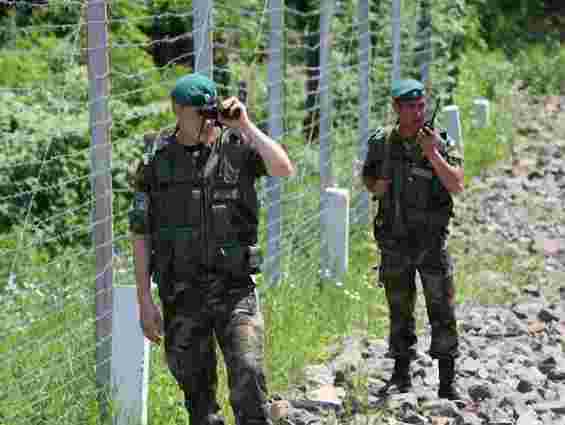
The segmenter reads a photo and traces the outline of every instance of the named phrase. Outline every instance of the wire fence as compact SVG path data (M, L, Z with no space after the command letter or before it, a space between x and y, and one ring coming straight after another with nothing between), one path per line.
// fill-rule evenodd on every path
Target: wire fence
M132 284L133 272L128 240L127 210L132 197L127 181L127 168L141 157L144 135L174 127L167 95L177 77L195 69L209 70L219 85L221 96L236 95L242 81L247 85L249 114L258 125L286 146L298 172L289 179L269 178L259 184L261 212L260 242L267 255L264 267L272 284L310 285L324 278L324 188L334 186L351 190L351 224L367 225L369 202L359 183L359 162L365 156L370 129L392 121L388 92L392 75L423 77L435 95L449 97L448 57L434 48L452 41L432 33L433 16L447 12L433 9L428 2L404 2L397 11L395 2L320 2L318 9L300 10L275 2L177 2L105 0L59 1L0 1L2 72L12 76L0 91L0 154L3 158L0 175L0 282L0 297L3 307L0 329L0 424L86 423L105 401L101 396L110 361L112 286Z

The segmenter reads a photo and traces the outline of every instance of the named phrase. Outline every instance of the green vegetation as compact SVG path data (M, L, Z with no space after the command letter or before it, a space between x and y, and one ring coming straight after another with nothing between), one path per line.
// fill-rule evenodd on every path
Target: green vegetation
M78 2L57 1L46 7L27 7L24 2L0 6L0 212L0 295L4 307L0 317L0 382L0 425L29 424L96 424L98 416L94 378L94 263L89 225L92 206L87 74L84 25L77 25L85 12ZM327 359L326 346L353 332L366 332L372 337L382 337L388 325L386 302L370 267L379 260L368 225L352 224L350 243L350 270L339 285L322 279L319 267L319 179L318 146L307 137L316 128L307 124L317 117L304 110L318 99L305 96L304 89L316 76L304 70L304 63L314 64L316 54L302 46L314 46L316 14L287 14L286 26L284 126L286 132L283 140L297 166L297 176L283 183L283 281L272 289L259 279L266 327L266 365L271 391L282 391L301 376L303 365ZM565 54L553 35L545 39L521 36L529 11L541 12L542 1L502 2L439 0L432 10L434 60L431 69L434 94L455 102L461 109L465 146L466 171L468 180L508 153L513 134L510 92L515 80L523 80L533 95L558 94L565 79ZM181 35L191 31L190 0L111 3L111 131L116 284L132 284L126 213L131 198L126 179L127 167L140 157L144 133L172 125L166 93L174 79L191 68L192 40ZM263 1L215 1L216 40L222 43L215 51L216 77L221 83L223 94L235 94L240 78L249 83L249 107L255 120L264 123L267 117L268 82L266 60L268 19L262 19ZM332 165L338 186L352 188L352 207L361 191L351 170L358 153L358 43L355 31L356 10L353 3L342 2L332 25L334 43L331 56L332 100ZM380 3L371 9L372 50L370 103L372 128L390 118L388 87L390 71L390 9ZM151 425L183 423L185 416L180 393L166 369L161 348L153 347L150 394ZM486 290L472 286L473 272L484 267L506 273L512 281L522 283L528 270L517 267L509 256L487 260L464 255L464 247L453 246L462 259L457 268L458 300L482 300ZM403 45L402 66L406 75L418 75L416 27L417 2L403 2ZM493 101L491 124L482 130L472 127L474 99L481 96ZM262 209L261 246L266 247L266 209ZM288 6L301 10L312 10L307 0L295 0ZM222 404L229 415L225 377L222 371ZM503 291L495 295L499 301L509 296ZM362 389L364 380L359 375L355 385Z

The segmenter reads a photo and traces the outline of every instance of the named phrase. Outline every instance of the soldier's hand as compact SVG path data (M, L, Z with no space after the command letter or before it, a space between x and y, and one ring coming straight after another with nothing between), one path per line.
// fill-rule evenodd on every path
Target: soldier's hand
M160 344L162 337L162 328L163 324L160 310L153 300L149 299L140 304L140 323L144 336L152 342L156 344Z
M383 193L387 192L391 183L391 179L387 178L383 178L381 179L376 179L375 186L376 191Z
M222 101L222 109L229 111L228 116L233 117L228 119L220 114L219 119L220 123L228 127L233 128L238 128L240 129L246 125L248 121L248 117L246 108L244 104L236 97L232 96Z
M428 127L422 127L417 134L416 141L420 146L423 153L426 157L432 154L437 148L440 142L440 137L438 129L433 130Z

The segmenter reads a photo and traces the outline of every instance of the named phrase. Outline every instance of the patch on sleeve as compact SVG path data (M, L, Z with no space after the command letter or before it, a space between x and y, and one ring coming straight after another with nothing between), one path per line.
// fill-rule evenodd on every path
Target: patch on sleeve
M382 142L385 138L385 130L383 127L379 127L371 134L368 140L369 145L370 144Z

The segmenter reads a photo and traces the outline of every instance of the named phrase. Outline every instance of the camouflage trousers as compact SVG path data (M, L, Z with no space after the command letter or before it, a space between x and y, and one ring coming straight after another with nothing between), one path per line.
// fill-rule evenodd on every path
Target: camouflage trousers
M453 265L447 249L445 236L431 237L427 236L424 243L420 240L403 241L395 240L381 240L379 244L382 256L379 271L379 277L384 286L389 309L390 326L389 341L390 355L395 358L412 357L416 354L415 347L417 342L414 313L417 292L415 279L417 270L421 279L432 336L429 354L434 358L456 357L458 353L458 337L454 305Z
M165 351L169 368L185 395L185 404L191 418L191 425L216 425L222 421L216 396L217 388L217 369L216 340L222 351L228 373L228 383L230 390L230 399L237 425L270 424L267 408L267 391L263 365L263 321L254 284L249 276L249 282L234 282L218 278L204 285L191 285L185 282L174 283L174 296L168 296L164 303Z

